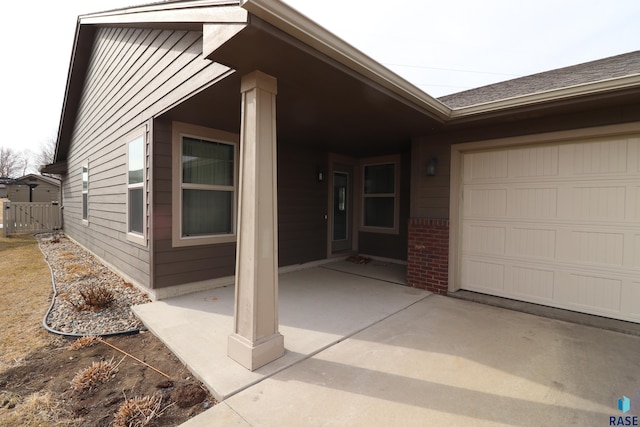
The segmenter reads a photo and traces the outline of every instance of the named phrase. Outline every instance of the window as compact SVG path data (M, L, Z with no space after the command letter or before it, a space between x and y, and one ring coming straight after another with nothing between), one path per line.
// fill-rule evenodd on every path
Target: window
M391 158L379 159L380 163L372 161L368 164L363 164L363 190L362 219L361 230L366 231L388 233L398 233L398 187L399 183L398 158Z
M230 242L235 241L236 231L237 177L237 154L238 136L221 131L175 122L173 132L174 198L173 245L178 246Z
M88 165L83 165L81 174L82 178L82 220L86 222L88 221Z
M146 155L145 130L134 135L132 141L130 137L127 146L127 239L133 241L146 245L146 190L145 186L146 182Z

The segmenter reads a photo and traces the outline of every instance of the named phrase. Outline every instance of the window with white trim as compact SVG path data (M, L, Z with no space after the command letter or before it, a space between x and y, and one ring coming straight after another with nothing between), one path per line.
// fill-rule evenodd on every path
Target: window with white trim
M127 143L127 239L141 244L146 245L146 156L145 130L132 136Z
M238 135L182 123L174 122L173 141L173 176L174 180L173 233L173 246L179 246L231 242L236 240L237 172L237 157Z
M82 220L87 223L88 220L88 188L89 184L88 177L88 164L83 165L81 170L82 188Z
M362 165L363 180L362 195L362 215L361 230L370 232L391 233L398 234L399 202L398 192L399 184L399 159L395 156L390 158L372 159Z

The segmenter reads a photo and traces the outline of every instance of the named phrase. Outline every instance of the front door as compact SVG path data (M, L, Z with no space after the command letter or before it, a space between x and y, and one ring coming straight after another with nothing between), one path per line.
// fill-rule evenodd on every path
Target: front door
M352 209L353 167L346 165L334 164L331 179L332 190L331 223L331 253L334 254L344 252L348 252L352 250Z

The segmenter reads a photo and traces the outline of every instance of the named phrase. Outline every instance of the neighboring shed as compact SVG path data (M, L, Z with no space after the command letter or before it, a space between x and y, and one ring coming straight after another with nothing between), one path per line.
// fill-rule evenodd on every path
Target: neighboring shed
M7 185L12 183L14 180L10 178L0 177L0 199L8 197L7 196Z
M61 189L60 180L58 179L42 175L33 174L29 174L16 179L5 185L6 187L6 197L13 202L61 202Z

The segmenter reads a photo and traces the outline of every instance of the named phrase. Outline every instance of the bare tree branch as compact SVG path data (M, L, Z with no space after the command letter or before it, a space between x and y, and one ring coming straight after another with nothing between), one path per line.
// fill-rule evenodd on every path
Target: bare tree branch
M21 173L20 176L24 176L28 173L31 166L32 166L33 153L30 149L25 149L17 155L18 159L17 161L18 167Z
M15 178L17 174L21 171L20 157L18 153L13 149L4 147L0 147L0 177L11 178Z
M39 147L39 151L35 154L35 166L37 170L42 166L54 163L56 144L56 135L52 135L44 141L40 143Z
M56 153L56 135L52 135L44 141L40 143L40 150L36 154L36 167L53 164L54 157Z

